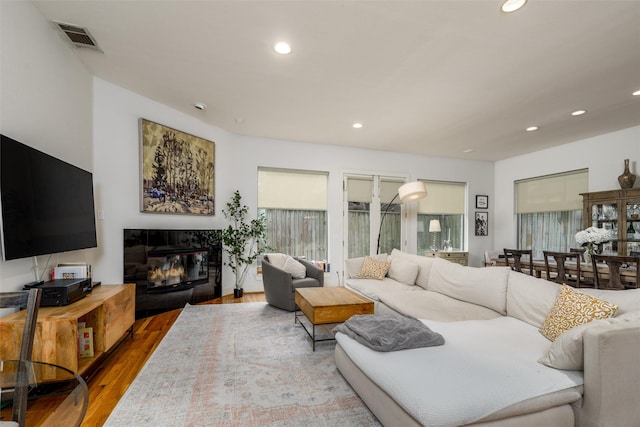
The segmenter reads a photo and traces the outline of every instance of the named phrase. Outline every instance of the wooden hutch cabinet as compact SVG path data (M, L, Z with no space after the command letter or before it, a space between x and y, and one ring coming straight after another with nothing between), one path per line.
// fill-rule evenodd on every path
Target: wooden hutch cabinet
M617 238L603 245L603 253L615 255L631 255L631 252L640 253L640 188L583 193L583 218L585 228L592 226L611 230Z

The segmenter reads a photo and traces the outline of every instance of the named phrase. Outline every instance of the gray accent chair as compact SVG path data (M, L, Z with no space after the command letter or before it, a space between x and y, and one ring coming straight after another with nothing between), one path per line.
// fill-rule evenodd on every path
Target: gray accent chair
M303 259L294 258L306 267L306 277L299 279L293 279L290 273L275 266L269 261L268 256L264 256L262 264L262 268L263 282L266 302L275 307L289 311L296 311L296 306L294 298L296 288L316 287L323 287L324 281L324 271Z

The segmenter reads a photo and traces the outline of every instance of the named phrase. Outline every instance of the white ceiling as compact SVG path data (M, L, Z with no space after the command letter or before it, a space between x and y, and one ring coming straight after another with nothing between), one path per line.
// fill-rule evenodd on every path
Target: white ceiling
M88 49L75 49L79 58L96 76L237 134L437 156L486 160L498 160L602 134L640 124L640 97L631 94L640 89L640 0L530 0L522 10L508 15L500 12L501 0L395 1L38 1L34 2L47 19L85 27L93 34L104 53ZM284 57L273 52L272 45L280 39L290 42L294 52ZM572 118L571 111L585 108L588 114ZM208 105L204 112L192 107L198 101ZM350 127L356 120L365 124L361 130ZM525 132L526 126L539 125L537 132Z

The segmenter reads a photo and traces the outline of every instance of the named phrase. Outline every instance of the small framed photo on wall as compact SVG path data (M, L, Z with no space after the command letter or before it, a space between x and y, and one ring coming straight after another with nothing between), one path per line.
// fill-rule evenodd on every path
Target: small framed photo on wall
M488 236L488 212L475 212L475 236Z
M476 195L476 209L488 209L488 201L489 197L486 195Z

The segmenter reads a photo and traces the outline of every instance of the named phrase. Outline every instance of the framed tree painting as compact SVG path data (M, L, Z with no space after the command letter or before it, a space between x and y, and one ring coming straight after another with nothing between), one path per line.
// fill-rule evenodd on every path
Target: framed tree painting
M475 212L475 236L488 236L488 212Z
M215 197L215 143L142 118L139 121L140 138L141 204L141 212L154 213L205 215L214 215Z

